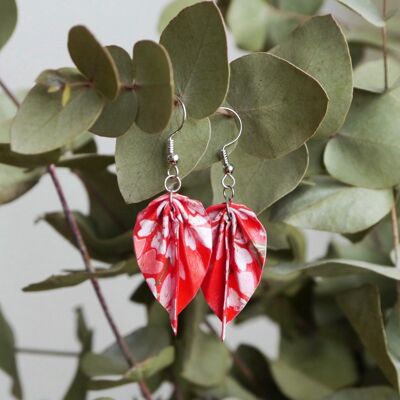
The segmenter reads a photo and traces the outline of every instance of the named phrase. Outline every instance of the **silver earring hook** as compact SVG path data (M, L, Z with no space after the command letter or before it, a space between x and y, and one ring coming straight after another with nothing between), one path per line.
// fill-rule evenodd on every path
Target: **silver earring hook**
M236 138L224 145L221 150L221 154L227 154L227 148L234 144L238 141L242 134L243 128L243 124L241 118L238 113L234 110L230 108L226 107L219 107L222 109L233 115L235 119L239 126L239 130L237 135Z
M234 189L236 181L233 175L234 167L229 160L229 155L227 151L228 147L229 147L237 142L241 136L243 128L242 121L238 113L234 110L225 106L220 108L228 112L234 116L239 127L238 133L235 139L225 144L222 148L220 152L220 156L222 163L224 167L224 175L222 179L221 183L223 187L223 195L225 199L227 211L228 219L232 219L232 216L230 208L230 204L233 198L235 193Z
M178 97L176 97L177 101L182 109L182 118L181 123L178 128L169 135L167 141L167 159L168 165L167 176L164 183L165 188L170 194L170 200L172 204L172 194L178 191L181 187L181 180L179 176L179 170L177 165L179 160L179 156L175 153L174 144L174 136L182 129L187 118L187 114L186 107L182 100Z

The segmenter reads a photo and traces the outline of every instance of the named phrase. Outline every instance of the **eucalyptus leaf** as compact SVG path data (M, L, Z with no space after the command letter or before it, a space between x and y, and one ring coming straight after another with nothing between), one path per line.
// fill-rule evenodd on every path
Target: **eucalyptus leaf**
M284 11L289 12L298 13L306 15L313 15L320 9L324 2L324 0L298 0L294 2L291 0L277 0L276 2L279 8Z
M302 146L301 148L278 159L263 159L250 155L244 151L241 144L230 157L231 163L238 168L234 171L234 176L236 180L235 193L235 202L246 204L258 214L286 195L296 188L301 181L307 169L308 163L308 154L306 146ZM214 203L223 201L223 192L221 184L221 180L223 176L223 166L217 164L212 166L211 171L211 179L213 191Z
M393 204L393 198L391 190L376 190L349 186L327 179L319 179L314 186L303 185L286 197L275 206L272 212L272 220L284 222L297 227L341 233L354 233L364 230L378 222L388 214Z
M381 14L376 5L372 0L337 0L342 4L356 13L368 22L377 27L385 27L385 22L381 15Z
M329 173L337 179L348 184L370 188L388 188L400 183L400 160L398 156L398 151L400 144L398 133L398 127L400 123L400 90L394 90L383 94L376 94L363 91L357 91L349 114L342 130L329 141L324 154L324 162Z
M15 0L2 0L0 4L0 50L4 46L9 39L13 33L17 23L17 6Z
M90 129L90 131L100 136L111 137L118 137L125 133L132 125L136 119L137 107L137 99L136 94L133 89L133 63L129 54L123 49L117 46L108 46L107 49L113 59L118 71L121 82L123 86L120 87L118 95L114 100L107 102L102 112L94 124Z
M287 154L299 148L314 134L325 115L328 101L326 94L317 81L290 63L273 55L264 53L255 53L239 58L231 63L231 84L227 98L228 102L242 118L244 132L240 142L244 150L251 154L264 158L276 158Z
M189 115L198 119L206 117L214 113L224 100L227 92L229 81L229 72L226 37L222 17L216 5L211 1L204 1L184 9L169 23L162 33L160 42L167 50L171 58L173 67L177 94L185 104Z
M109 268L96 268L94 273L92 274L84 270L76 271L70 270L67 274L57 275L53 275L43 281L31 284L23 288L23 292L32 292L53 290L58 289L76 286L92 278L102 279L106 278L110 278L125 274L132 275L138 271L135 259L128 259L128 260L119 262Z
M132 252L132 245L131 232L129 231L114 237L104 238L98 235L95 229L93 221L88 217L75 211L74 215L82 234L83 239L88 249L90 255L95 259L107 262L117 262L130 256ZM76 247L76 242L74 237L71 232L69 225L63 213L54 212L45 214L43 218L50 225L61 235Z
M88 327L85 320L82 310L78 308L76 311L77 329L77 335L79 342L80 340L81 348L80 356L78 362L78 368L74 378L66 394L63 398L63 400L86 400L88 392L88 386L89 380L87 376L81 371L81 361L86 353L92 350L92 345L93 333Z
M353 88L352 81L352 67L350 55L347 43L341 28L332 16L313 17L302 26L295 30L288 39L271 50L272 53L292 63L316 79L326 91L329 101L326 116L314 135L325 137L337 132L343 123L351 104Z
M115 160L113 155L104 155L92 153L87 154L83 153L84 154L77 154L65 156L60 158L57 162L57 166L62 167L68 168L73 170L76 169L88 171L97 171L106 169L110 165L114 164Z
M117 68L108 50L101 45L90 31L84 26L79 25L72 28L69 33L68 40L68 47L71 58L80 71L87 77L104 96L111 100L115 99L118 93L119 87L119 80Z
M146 378L150 377L173 363L174 359L174 350L170 344L170 336L167 330L158 326L149 326L139 329L124 338L125 339L131 352L135 358L135 366L130 369L123 357L117 343L109 347L101 354L89 353L84 357L82 367L86 375L93 378L97 377L114 375L119 376L122 381L134 382ZM96 387L96 382L95 380L91 382L91 389L99 389L102 387ZM118 380L113 381L118 383Z
M342 343L321 337L315 337L309 336L292 341L284 340L281 343L279 359L271 364L272 373L278 385L284 394L293 400L320 400L340 389L355 383L358 379L356 364L351 352Z
M327 398L326 400L399 400L400 396L392 389L388 387L383 386L377 387L359 388L355 388L345 389L338 392Z
M159 33L162 33L171 20L175 17L185 8L194 5L202 0L173 0L163 9L158 22L157 29Z
M171 62L168 54L164 47L152 41L145 40L136 43L133 52L133 57L135 76L135 82L138 104L138 108L136 122L139 128L146 132L153 133L157 133L165 129L169 122L173 111L173 106L174 86Z
M115 155L119 188L124 198L127 203L136 203L150 198L163 190L167 169L166 154L166 144L168 136L181 121L180 109L173 117L169 127L160 135L148 135L135 125L126 133L117 139ZM210 124L208 119L196 120L188 119L179 133L175 136L175 150L180 158L179 165L180 177L183 178L194 169L206 151L210 138Z
M61 93L48 93L45 87L41 85L36 85L28 94L21 106L15 118L11 128L11 149L17 153L28 154L36 154L48 152L59 148L70 143L76 137L88 129L96 119L102 110L103 104L103 100L96 92L93 88L81 86L72 89L71 98L67 105L63 107L61 101Z
M361 89L376 93L382 93L384 90L384 64L382 60L369 60L357 66L354 71L354 88ZM388 57L387 61L388 63L387 70L388 68L388 84L389 88L392 88L400 76L400 63L391 57Z
M226 19L234 37L236 44L241 48L252 51L259 51L263 50L266 43L270 27L268 19L273 9L263 0L232 0L229 7Z
M8 203L20 197L37 184L44 171L44 170L39 168L31 170L25 169L3 164L0 164L0 204Z
M390 383L394 386L397 391L399 390L399 371L400 363L399 359L393 356L389 350L382 312L379 291L376 286L366 285L361 287L350 290L338 295L337 300L344 313L366 349L376 362Z
M259 399L249 391L242 386L236 380L229 376L228 376L222 385L210 389L202 390L199 389L195 391L200 395L205 396L205 398L227 399L254 400Z
M313 277L330 278L334 278L342 276L354 275L375 274L398 281L400 280L400 271L392 266L379 265L362 261L341 259L324 259L308 263L300 264L279 264L279 265L265 270L264 275L266 279L283 280L289 280L297 278L300 274L304 274Z
M17 362L15 354L15 341L13 332L11 327L5 317L1 309L0 310L0 350L1 348L0 357L0 369L4 372L11 378L12 382L11 392L13 396L17 399L22 400L23 396L21 384L18 372Z

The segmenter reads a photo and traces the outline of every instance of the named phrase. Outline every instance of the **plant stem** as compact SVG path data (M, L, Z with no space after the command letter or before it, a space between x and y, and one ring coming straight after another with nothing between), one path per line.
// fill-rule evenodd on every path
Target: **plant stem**
M396 268L400 268L399 248L400 240L398 224L398 219L396 205L396 193L393 189L394 205L391 211L392 231L394 249L395 255L394 253L395 264Z
M57 350L39 349L29 348L15 348L15 351L19 353L25 354L36 355L50 356L59 357L79 357L80 353L78 352L67 351Z
M388 71L388 62L387 35L387 28L386 24L381 28L382 40L382 50L383 54L384 72L384 87L385 91L388 90L389 86ZM383 19L386 19L387 5L387 0L382 0L382 13Z
M81 234L81 232L74 216L68 204L67 200L56 172L56 168L54 164L51 164L46 168L51 177L60 201L66 218L76 242L78 248L83 260L86 270L91 274L95 273L88 250ZM90 280L103 312L112 331L123 356L130 368L133 368L136 364L134 359L126 342L120 332L115 322L100 286L98 279L92 276ZM140 380L138 383L143 396L147 400L152 400L152 396L150 391L144 380ZM0 85L8 96L19 109L20 104L16 97L0 78Z

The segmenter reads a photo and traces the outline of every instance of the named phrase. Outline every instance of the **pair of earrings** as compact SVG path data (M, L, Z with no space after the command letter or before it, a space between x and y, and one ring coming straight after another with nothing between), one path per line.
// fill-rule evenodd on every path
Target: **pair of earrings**
M237 142L242 132L242 122L240 116L232 109L226 107L222 108L236 119L239 129L237 137L222 148L220 155L224 169L222 183L225 203L214 205L206 210L200 202L177 193L181 186L178 164L179 158L174 150L174 135L182 129L186 119L186 107L179 97L177 100L182 110L182 122L179 128L168 136L168 170L164 185L167 193L155 199L138 215L133 233L135 251L139 267L152 293L169 314L172 329L176 335L178 324L178 315L191 301L201 288L210 307L222 322L221 339L225 337L226 325L235 318L247 303L260 282L263 266L265 262L267 237L265 230L253 211L244 205L233 203L235 180L233 173L233 167L230 163L227 148Z

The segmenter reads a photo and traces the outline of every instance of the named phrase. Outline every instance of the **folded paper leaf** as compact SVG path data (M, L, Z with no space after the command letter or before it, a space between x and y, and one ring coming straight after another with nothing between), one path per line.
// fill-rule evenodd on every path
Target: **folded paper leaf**
M202 204L185 196L174 194L171 201L168 194L159 197L152 201L147 208L138 215L133 233L135 251L139 266L150 289L158 301L169 313L172 328L175 334L177 333L177 319L180 312L185 308L198 292L210 261L212 240L211 233L211 227L208 216Z
M231 203L229 215L225 203L209 207L207 211L211 220L213 244L213 250L209 269L202 285L202 289L207 302L211 308L222 322L221 340L224 340L226 324L233 320L245 306L253 294L261 279L262 269L265 262L267 238L265 229L254 212L244 205Z

